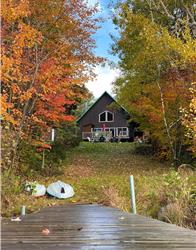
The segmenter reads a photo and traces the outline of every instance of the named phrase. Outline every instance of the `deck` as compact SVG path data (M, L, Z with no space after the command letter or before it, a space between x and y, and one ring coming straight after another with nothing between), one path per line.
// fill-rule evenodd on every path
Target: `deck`
M39 212L27 215L23 217L21 222L12 222L9 220L3 220L2 225L2 249L5 250L47 250L59 250L72 249L95 250L99 249L106 250L143 249L147 250L152 249L196 249L196 234L194 231L182 228L176 226L141 216L122 212L118 209L96 205L64 205L66 206L50 207L44 208ZM47 227L50 231L49 235L43 235L41 231Z

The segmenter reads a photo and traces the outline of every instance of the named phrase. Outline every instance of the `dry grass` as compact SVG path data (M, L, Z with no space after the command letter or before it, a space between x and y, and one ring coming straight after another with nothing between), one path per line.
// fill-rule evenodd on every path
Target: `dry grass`
M120 196L119 192L115 187L111 186L107 188L103 188L103 193L105 196L106 197L105 204L106 205L113 207L116 207L124 211L128 212L129 210L128 206L127 205L127 199L124 197Z
M183 199L183 207L176 203L175 192L180 192L189 187L189 182L194 182L195 173L186 172L186 177L191 180L187 181L179 190L179 186L170 187L165 185L164 176L171 173L171 169L167 163L160 163L149 157L136 155L133 152L134 145L130 143L112 144L100 144L82 143L79 147L67 152L67 159L63 169L63 174L56 176L43 176L39 175L18 179L15 177L8 183L7 179L4 180L3 187L2 212L4 216L10 216L19 212L22 205L26 205L28 211L30 212L38 210L42 207L63 204L68 202L93 203L100 203L106 205L117 207L125 211L130 211L129 175L134 174L135 181L137 212L140 214L157 218L161 208L168 204L172 204L167 210L164 216L163 220L180 225L193 227L193 210L190 209L190 199L185 195ZM60 180L72 185L76 195L71 199L63 201L46 197L35 198L29 195L19 188L20 184L26 181L36 181L46 186L55 181ZM179 173L180 176L184 177L185 173ZM12 185L10 189L10 182Z
M159 214L159 219L160 219L166 222L178 225L183 227L187 227L194 228L194 223L193 219L189 225L188 220L188 219L191 216L189 207L184 203L181 201L176 201L176 202L168 204L164 209L160 215Z

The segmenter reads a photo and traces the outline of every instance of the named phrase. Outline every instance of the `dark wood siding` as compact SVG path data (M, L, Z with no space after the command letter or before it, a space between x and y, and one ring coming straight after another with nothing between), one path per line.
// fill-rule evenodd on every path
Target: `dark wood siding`
M82 131L83 126L88 125L86 124L91 124L93 125L91 126L96 128L101 127L102 127L104 123L106 127L127 127L129 126L126 115L125 111L121 108L117 109L112 109L109 107L114 101L106 92L96 104L80 119L78 123ZM113 114L114 112L114 121L112 122L99 122L99 114L107 110L112 112Z

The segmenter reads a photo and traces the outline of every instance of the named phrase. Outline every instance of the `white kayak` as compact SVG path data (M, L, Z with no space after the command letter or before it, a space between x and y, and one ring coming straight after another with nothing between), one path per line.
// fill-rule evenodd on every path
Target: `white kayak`
M32 196L38 197L43 196L46 194L46 187L44 185L36 184L35 188L33 189Z
M39 184L35 182L30 182L26 184L25 190L29 192L31 192L32 196L38 197L43 196L46 194L46 187L43 185Z
M48 194L55 197L60 199L64 199L72 197L74 195L74 191L71 185L65 183L60 181L59 181L52 183L48 186L47 191Z

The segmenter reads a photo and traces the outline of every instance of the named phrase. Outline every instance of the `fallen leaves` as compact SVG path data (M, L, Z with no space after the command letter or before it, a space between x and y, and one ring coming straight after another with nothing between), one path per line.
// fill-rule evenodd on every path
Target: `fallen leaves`
M50 234L50 230L48 228L45 228L42 230L42 234L46 236Z

